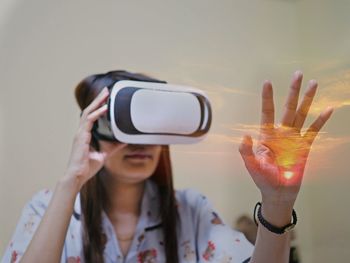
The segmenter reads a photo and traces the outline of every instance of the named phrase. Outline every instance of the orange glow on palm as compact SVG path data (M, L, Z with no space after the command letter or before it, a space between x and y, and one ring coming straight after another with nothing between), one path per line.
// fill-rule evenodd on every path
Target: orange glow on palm
M295 149L296 145L295 141L285 138L286 139L279 140L278 143L280 145L273 146L276 156L276 160L279 166L283 167L285 169L291 169L298 161L298 153L299 149Z
M284 178L288 180L289 179L291 179L294 175L294 173L290 171L285 171L284 174Z
M306 162L306 158L310 149L311 145L307 143L300 133L291 128L281 126L275 129L267 135L267 139L263 138L261 142L263 145L267 146L274 155L276 164L279 168L282 177L288 180L300 175L301 176L303 172L303 168Z

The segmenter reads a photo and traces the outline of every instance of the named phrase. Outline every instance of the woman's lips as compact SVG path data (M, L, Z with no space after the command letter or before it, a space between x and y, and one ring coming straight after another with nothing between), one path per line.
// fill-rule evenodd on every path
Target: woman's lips
M125 155L125 158L128 159L148 159L148 158L152 159L152 156L147 154L131 154L129 155Z

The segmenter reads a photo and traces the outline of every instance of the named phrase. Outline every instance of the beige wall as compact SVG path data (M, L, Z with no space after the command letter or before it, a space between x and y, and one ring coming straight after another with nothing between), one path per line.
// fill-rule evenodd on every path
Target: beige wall
M50 2L41 0L19 1L11 3L7 1L0 3L0 75L1 79L0 98L0 212L0 256L9 241L23 206L36 191L45 187L53 188L57 180L64 172L73 135L77 126L79 112L73 97L73 86L83 77L91 73L120 69L145 72L173 83L192 85L206 90L213 102L214 120L210 136L201 144L189 146L173 146L172 153L176 187L194 187L208 195L217 209L230 224L240 213L250 213L259 197L258 192L244 168L237 151L237 141L242 134L236 131L244 124L253 126L259 123L260 91L262 81L269 77L275 85L276 108L280 109L286 94L291 73L296 69L303 69L306 79L318 78L321 88L316 101L319 105L330 103L341 106L349 99L349 20L347 12L350 6L346 1L329 4L325 1L208 1L204 0L186 1L62 1ZM342 106L337 110L311 155L304 184L296 206L300 220L297 229L297 239L303 262L345 262L349 257L350 229L347 225L350 215L347 204L349 179L346 162L349 155L349 106Z

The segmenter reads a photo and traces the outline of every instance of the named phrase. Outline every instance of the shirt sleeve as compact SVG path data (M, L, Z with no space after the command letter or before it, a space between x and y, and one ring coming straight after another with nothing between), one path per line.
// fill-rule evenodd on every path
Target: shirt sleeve
M42 190L33 196L33 197L25 206L23 210L14 232L8 246L2 259L1 263L15 263L19 262L27 248L33 236L41 221L48 206L52 193L48 190Z
M195 218L197 227L196 231L197 251L197 256L200 262L235 262L244 263L249 261L255 247L245 238L244 234L233 229L228 225L223 222L217 212L215 212L207 198L199 193L193 192L191 197L196 205L195 208Z

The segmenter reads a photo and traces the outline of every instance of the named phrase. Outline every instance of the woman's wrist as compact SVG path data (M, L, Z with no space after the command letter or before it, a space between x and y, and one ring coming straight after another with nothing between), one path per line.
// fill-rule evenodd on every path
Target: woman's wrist
M65 175L57 182L56 189L61 190L63 190L65 193L70 194L70 195L75 197L79 192L81 188L80 182L74 177L73 176Z
M261 208L263 217L271 224L277 227L282 227L290 223L291 223L293 207L294 207L294 201L292 202L282 202L267 200L263 198L262 201L262 206Z

